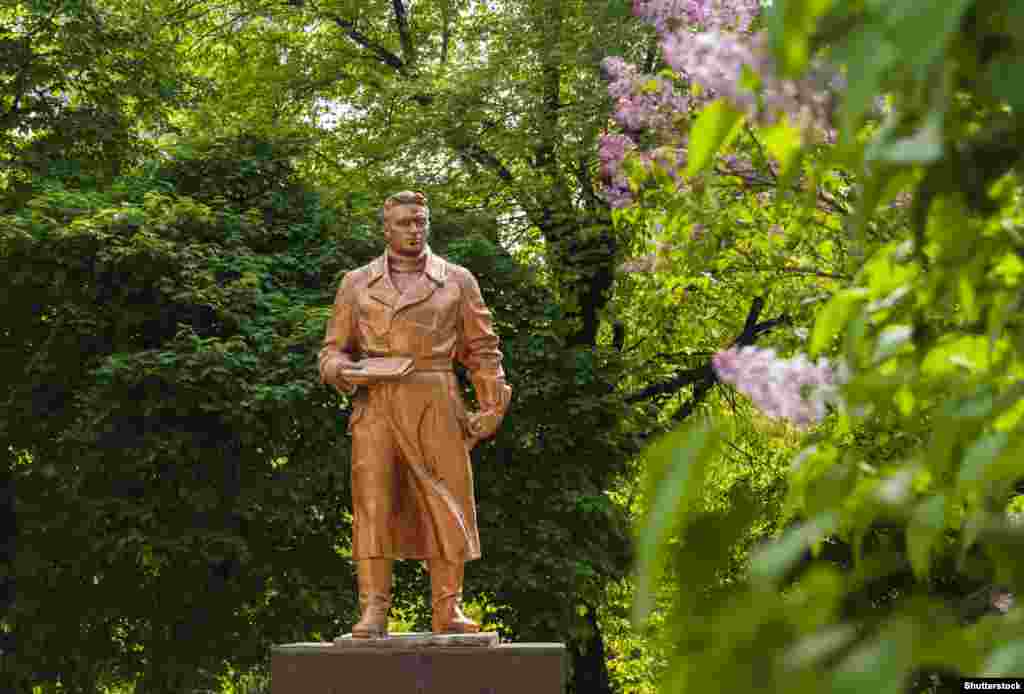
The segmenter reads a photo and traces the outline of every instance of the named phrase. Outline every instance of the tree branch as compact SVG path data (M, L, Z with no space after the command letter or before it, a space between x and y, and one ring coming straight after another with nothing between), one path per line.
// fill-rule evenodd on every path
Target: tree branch
M394 10L396 25L398 30L404 62L407 66L412 66L416 63L415 47L413 43L408 20L407 8L402 0L393 0L392 4Z
M767 168L773 182L777 184L778 180L778 175L775 171L761 142L757 137L752 127L747 122L745 129L748 135L755 144L759 153Z
M449 47L451 32L451 0L445 0L442 4L441 13L442 11L442 40L440 61L442 65L447 65L449 52Z
M638 392L626 397L625 402L632 404L658 397L666 397L674 394L683 388L703 379L710 368L710 362L700 367L689 369L670 379L647 387Z
M833 273L806 267L795 267L785 266L779 267L754 265L751 266L731 268L729 269L738 272L775 272L783 274L802 275L808 275L837 280L849 280L849 276L837 273ZM717 273L723 275L728 273ZM715 272L711 274L715 277Z
M490 170L507 183L514 183L514 177L508 169L496 156L476 142L463 142L455 144L456 150L471 160Z
M625 402L632 404L656 398L662 398L670 396L690 385L694 386L693 396L673 417L679 420L687 418L718 381L712 366L711 357L701 366L681 372L676 376L665 381L651 385L625 398ZM758 319L764 307L764 298L758 297L753 300L741 332L730 345L739 347L752 345L762 335L782 325L791 324L791 317L784 315L758 323Z
M355 22L336 15L329 14L325 16L341 28L352 41L371 52L378 61L394 69L403 76L409 76L407 65L401 58L382 45L372 40L356 28Z

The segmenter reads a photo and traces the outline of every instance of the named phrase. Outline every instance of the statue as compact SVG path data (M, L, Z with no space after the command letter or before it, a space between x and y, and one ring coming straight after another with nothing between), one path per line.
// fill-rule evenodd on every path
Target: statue
M387 250L371 263L347 273L341 281L319 359L320 380L354 397L348 430L352 437L353 555L356 560L361 617L352 630L352 638L387 637L394 559L427 560L432 597L432 629L435 634L473 634L481 628L461 612L464 563L481 557L469 452L479 441L495 435L511 400L511 387L506 386L499 343L475 278L470 272L433 254L428 246L429 212L424 194L406 191L388 197L381 212ZM469 370L481 411L468 414L452 367L455 358Z

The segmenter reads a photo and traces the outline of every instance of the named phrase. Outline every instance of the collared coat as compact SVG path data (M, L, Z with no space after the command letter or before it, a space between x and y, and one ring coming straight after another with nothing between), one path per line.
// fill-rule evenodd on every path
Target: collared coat
M502 357L489 310L484 304L477 281L468 270L438 257L428 249L424 274L402 294L390 280L387 254L343 276L319 358L321 380L356 394L348 428L352 438L353 558L444 559L463 562L480 556L466 409L454 374L447 365L455 358L468 368L475 382L503 381ZM380 382L357 390L336 376L341 362L376 356L414 356L417 366L413 373L395 381Z

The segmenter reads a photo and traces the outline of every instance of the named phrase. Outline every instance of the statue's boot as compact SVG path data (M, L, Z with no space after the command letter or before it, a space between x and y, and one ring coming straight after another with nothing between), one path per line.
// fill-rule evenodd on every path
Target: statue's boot
M392 579L392 559L365 559L357 561L357 569L360 605L362 612L361 619L352 629L352 638L380 638L388 636L388 616L391 603Z
M480 626L464 615L461 608L464 568L464 562L458 561L454 562L441 559L430 559L429 566L432 594L432 629L434 633L443 634L476 633L480 631Z

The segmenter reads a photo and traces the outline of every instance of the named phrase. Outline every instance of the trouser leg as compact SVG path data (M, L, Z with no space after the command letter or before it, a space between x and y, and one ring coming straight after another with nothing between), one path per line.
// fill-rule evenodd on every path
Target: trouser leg
M391 603L392 579L392 567L393 563L391 559L365 559L357 561L357 569L360 605L362 612L361 620L352 628L352 637L357 638L371 638L388 636L388 616Z
M432 628L434 633L475 633L480 631L480 626L464 615L461 609L464 569L464 562L439 559L429 559L432 597Z

